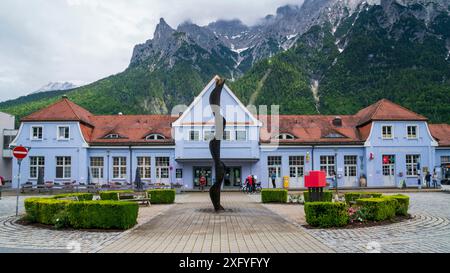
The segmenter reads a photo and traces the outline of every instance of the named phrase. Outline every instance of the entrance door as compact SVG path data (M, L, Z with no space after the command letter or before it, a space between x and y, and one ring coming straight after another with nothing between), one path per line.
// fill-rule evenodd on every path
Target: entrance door
M384 186L395 186L395 156L393 155L383 155L382 159L382 163L383 179Z
M241 167L227 167L225 171L224 184L225 187L240 187L242 183L241 171Z
M212 184L212 168L210 167L195 167L193 168L194 180L194 188L197 187L199 187L199 180L201 176L205 176L206 180L206 186L211 186Z
M358 185L357 176L357 156L349 155L351 156L344 156L344 186L347 187L355 187Z

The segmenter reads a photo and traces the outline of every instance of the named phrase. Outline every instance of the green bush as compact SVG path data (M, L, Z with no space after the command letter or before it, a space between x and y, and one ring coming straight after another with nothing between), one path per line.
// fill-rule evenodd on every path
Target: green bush
M102 191L99 193L101 201L102 200L118 200L118 193L133 193L133 190L120 190L118 191Z
M57 199L59 199L69 197L77 197L79 201L91 201L93 198L93 194L91 193L70 193L68 194L62 194L56 195L52 198Z
M27 216L27 220L44 224L53 225L58 228L70 226L76 228L123 229L130 228L136 224L138 213L138 204L134 202L102 201L82 201L60 200L52 198L27 198L25 201L25 207Z
M378 198L382 197L382 193L372 192L347 192L349 193L345 193L345 200L347 204L350 204L352 202L356 202L357 199L368 198Z
M325 228L332 227L339 227L347 225L349 221L348 208L347 204L340 202L309 202L304 204L304 209L307 223L312 226Z
M287 201L288 195L288 191L285 189L262 189L261 192L261 198L263 203L267 203L271 202L278 203L286 203Z
M392 198L396 200L397 200L396 213L396 215L407 216L408 214L409 203L410 197L405 195L399 194L395 195L384 196L386 197L384 198Z
M367 211L367 220L377 221L381 221L391 219L395 216L396 212L397 202L394 198L388 198L382 197L380 198L364 198L356 200L357 205L363 208Z
M175 189L153 189L147 191L150 197L151 203L154 204L169 204L174 203L175 199L176 191Z
M322 202L331 202L333 197L333 191L329 191L327 190L323 192L324 201L323 199ZM305 203L306 202L310 202L309 192L308 191L304 191L303 194Z

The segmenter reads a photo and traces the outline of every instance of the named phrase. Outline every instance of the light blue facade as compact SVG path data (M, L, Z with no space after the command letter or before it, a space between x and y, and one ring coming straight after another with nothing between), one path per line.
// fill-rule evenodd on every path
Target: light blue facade
M373 121L369 136L366 141L356 145L335 145L320 143L316 145L281 145L265 144L260 141L261 122L247 110L226 86L222 95L222 111L227 121L228 140L223 140L221 153L223 160L233 175L232 181L224 187L238 187L250 173L256 175L264 187L272 187L270 170L278 172L275 185L279 188L283 186L283 177L288 175L291 189L304 188L304 176L311 170L333 168L337 174L337 185L341 188L360 187L360 176L367 177L367 187L398 187L401 180L405 180L408 186L417 186L417 180L424 175L423 170L427 169L432 170L441 164L441 158L450 157L450 148L440 147L430 133L427 122L423 121ZM29 155L22 163L21 174L21 183L28 181L36 183L37 177L32 175L33 168L44 168L44 180L57 182L72 181L83 183L90 181L102 184L110 182L129 182L134 181L139 156L150 158L149 171L142 179L152 183L179 183L190 189L195 188L195 172L210 172L209 186L214 182L214 170L209 149L209 138L212 134L214 121L208 102L209 95L214 87L213 79L194 101L171 126L174 143L157 146L93 146L86 142L82 133L79 122L23 122L13 145L22 145L31 148ZM63 166L71 171L69 176L65 170L63 177L58 177L57 158L70 157L70 164ZM68 126L70 138L62 140L58 138L61 126ZM42 140L33 140L33 127L42 127ZM44 166L31 166L32 157L45 157ZM13 183L17 186L18 176L18 164L14 159L13 168ZM383 138L383 126L391 126L390 139ZM416 126L415 138L408 138L408 126ZM395 161L385 165L382 158L392 155ZM113 165L118 162L119 157L123 165L118 176L118 167ZM92 166L92 158L101 162L101 166ZM417 162L407 163L408 159L414 158ZM421 165L417 172L417 163ZM161 164L158 160L169 163ZM331 186L333 181L328 177Z

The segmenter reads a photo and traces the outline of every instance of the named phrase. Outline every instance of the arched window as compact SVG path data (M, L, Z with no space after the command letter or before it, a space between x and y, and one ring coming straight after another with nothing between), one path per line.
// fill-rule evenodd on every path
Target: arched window
M159 134L151 134L147 136L146 139L147 140L163 140L166 138L163 135Z
M283 140L291 140L296 138L292 135L287 133L283 133L278 135L274 138L276 139Z

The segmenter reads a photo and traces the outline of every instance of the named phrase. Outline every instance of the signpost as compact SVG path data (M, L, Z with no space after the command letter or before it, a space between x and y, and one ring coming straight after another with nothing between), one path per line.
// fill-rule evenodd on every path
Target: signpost
M18 167L19 165L18 173L18 177L16 203L16 216L18 216L19 196L20 183L21 173L21 163L22 161L28 154L29 149L26 148L22 146L15 146L13 150L13 155L18 161Z

